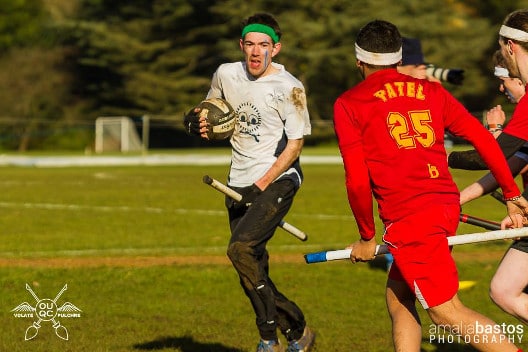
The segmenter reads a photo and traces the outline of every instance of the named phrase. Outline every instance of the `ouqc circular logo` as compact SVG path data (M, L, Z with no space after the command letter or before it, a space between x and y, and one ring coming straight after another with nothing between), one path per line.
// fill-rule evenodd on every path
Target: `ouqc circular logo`
M61 324L60 318L80 318L82 311L70 302L65 302L60 307L56 304L59 299L68 288L66 283L53 299L47 298L40 299L30 285L26 283L26 290L28 290L35 302L33 305L26 301L11 310L15 318L34 318L33 323L26 329L25 336L26 341L34 339L38 334L43 322L47 322L51 323L56 335L63 340L69 340L69 335L67 328Z

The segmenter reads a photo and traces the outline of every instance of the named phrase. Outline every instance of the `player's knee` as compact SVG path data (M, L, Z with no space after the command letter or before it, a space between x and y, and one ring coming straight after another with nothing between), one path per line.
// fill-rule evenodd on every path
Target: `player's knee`
M444 310L433 309L429 308L427 312L430 318L433 323L434 324L438 326L450 325L452 321L452 317L448 312Z
M494 281L492 281L490 286L489 295L492 301L504 310L509 311L509 299L508 297L510 294L507 289L503 286Z
M250 246L246 243L242 242L232 242L228 247L227 251L227 255L231 262L235 265L242 262L249 254L251 250Z
M239 257L240 257L240 243L238 242L232 242L234 243L230 243L227 249L227 255L231 262L237 262Z
M446 321L448 321L448 317L445 316L440 312L429 310L428 309L428 314L430 318L433 323L434 324L438 326L441 325L446 324Z
M495 302L495 299L499 299L504 296L505 290L504 291L504 286L500 284L497 280L493 279L490 283L489 294L491 299L492 298Z
M459 298L454 298L450 300L439 305L434 307L430 307L427 312L432 322L436 325L442 325L446 324L450 325L454 319L460 312L466 312L467 308L457 299ZM467 314L463 313L461 314Z
M387 302L386 302L389 314L392 317L396 317L400 315L401 314L407 314L411 312L415 311L415 300L413 299L402 299L398 300L387 300Z

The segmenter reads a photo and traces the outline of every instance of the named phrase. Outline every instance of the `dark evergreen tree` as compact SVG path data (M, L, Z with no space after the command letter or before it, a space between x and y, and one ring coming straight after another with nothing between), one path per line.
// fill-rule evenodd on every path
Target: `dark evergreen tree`
M497 47L497 34L500 23L506 14L524 5L522 0L452 1L439 3L435 0L376 1L300 0L285 2L281 0L146 0L64 0L42 1L19 0L0 2L0 59L5 67L16 67L19 73L5 72L0 76L0 89L8 91L0 101L0 107L6 116L15 116L27 126L11 132L16 148L30 148L40 143L34 138L19 139L21 135L31 136L35 125L41 131L44 125L54 126L62 121L93 120L100 115L170 115L174 125L178 125L182 113L200 101L206 94L212 74L220 63L243 59L238 44L241 20L256 12L270 12L278 18L283 31L283 49L276 59L305 83L315 133L332 120L332 109L336 96L361 80L355 65L354 41L359 28L372 19L384 19L397 24L403 35L421 38L426 61L445 68L464 68L466 78L462 86L444 85L469 108L476 113L506 100L497 92L497 80L492 76L491 55ZM49 122L35 124L40 119ZM0 147L7 145L0 140Z

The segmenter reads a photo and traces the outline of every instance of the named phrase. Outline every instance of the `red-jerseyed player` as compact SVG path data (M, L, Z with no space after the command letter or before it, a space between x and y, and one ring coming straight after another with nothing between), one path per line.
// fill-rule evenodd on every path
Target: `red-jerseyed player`
M458 274L446 238L455 234L459 221L459 192L449 172L444 144L444 129L467 140L476 147L500 184L505 197L509 216L515 227L522 227L528 211L528 202L523 198L510 173L505 159L492 135L453 97L440 84L414 78L398 73L396 68L401 60L401 37L397 28L389 22L377 20L369 23L360 30L355 45L357 65L364 80L338 98L334 106L334 123L346 174L346 185L349 202L357 222L361 239L350 246L352 262L373 260L376 246L372 196L377 200L380 217L385 225L384 239L394 257L387 284L386 296L388 309L393 323L393 343L396 351L419 352L422 337L420 320L415 307L416 298L427 311L433 322L452 332L481 351L519 351L490 319L464 306L457 296Z

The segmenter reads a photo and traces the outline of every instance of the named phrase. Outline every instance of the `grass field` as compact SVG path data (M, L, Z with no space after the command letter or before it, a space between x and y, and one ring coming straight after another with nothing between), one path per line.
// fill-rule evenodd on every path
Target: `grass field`
M224 182L228 165L217 166L161 166L34 168L3 167L0 182L0 313L0 351L131 351L234 352L253 351L258 339L251 308L238 283L238 278L225 257L225 248L229 237L222 195L201 183L205 173ZM385 271L381 262L353 265L347 261L306 265L302 254L325 249L341 249L357 238L356 226L347 204L342 165L304 165L306 179L286 220L308 233L308 242L301 242L280 229L269 245L272 260L271 274L280 289L302 307L309 323L318 333L317 351L392 351L389 321L384 302ZM459 292L462 300L469 306L487 314L499 323L520 324L492 303L487 294L489 282L508 242L501 241L485 244L458 246L454 252L460 271L460 279L478 282L474 287ZM16 318L12 310L24 302L34 307L37 301L26 288L27 283L40 300L54 299L63 287L68 287L56 301L58 307L69 301L82 311L80 318L57 318L70 334L67 341L56 336L52 321L42 321L34 339L25 342L25 332L37 318ZM489 196L464 206L464 213L499 221L505 214L505 208ZM473 351L465 345L449 343L430 343L430 322L422 310L423 323L423 351ZM456 182L462 188L483 174L479 172L454 172ZM336 155L336 148L308 149L304 153L314 155ZM459 233L482 232L476 227L461 223ZM525 337L520 347L528 348Z

